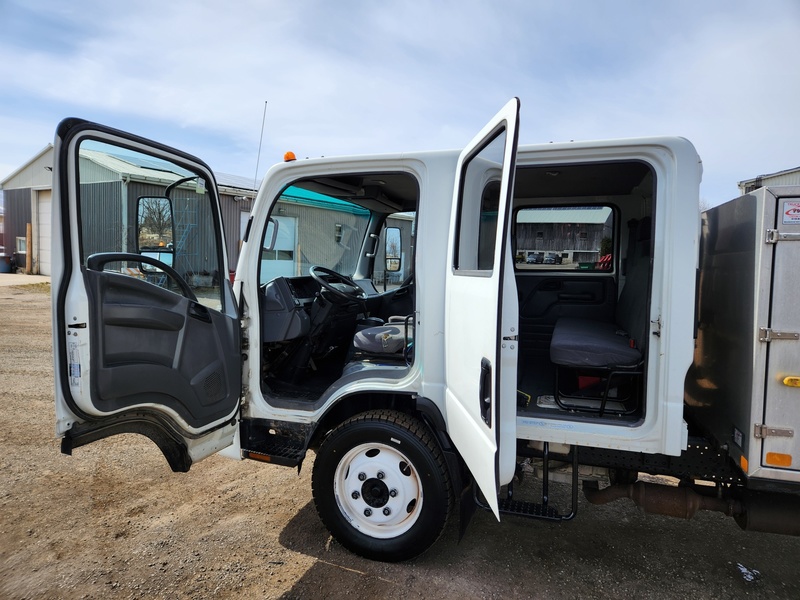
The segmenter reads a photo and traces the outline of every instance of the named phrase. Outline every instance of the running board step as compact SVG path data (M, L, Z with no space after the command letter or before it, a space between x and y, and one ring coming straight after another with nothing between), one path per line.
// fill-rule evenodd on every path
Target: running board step
M243 419L240 423L240 433L242 452L242 457L278 465L299 468L306 455L308 435L309 431L302 425L256 419Z
M564 520L564 517L554 508L549 506L545 508L542 504L515 500L507 498L498 497L499 512L503 514L508 514L525 517L549 520Z
M572 467L571 488L571 510L569 514L563 515L555 508L550 505L549 486L549 465L550 455L548 442L544 442L542 452L542 502L538 503L518 500L514 500L514 484L512 480L507 486L507 493L505 497L498 496L498 509L501 514L508 514L544 520L564 521L573 519L577 515L578 501L578 487L579 483L578 472L578 450L577 446L572 446L570 453ZM476 485L473 489L473 497L475 504L484 509L491 510L490 506L481 495Z
M242 449L242 456L246 458L283 466L294 467L299 466L305 456L305 447L298 445L294 445L286 443L273 443L265 445L258 450L246 449Z

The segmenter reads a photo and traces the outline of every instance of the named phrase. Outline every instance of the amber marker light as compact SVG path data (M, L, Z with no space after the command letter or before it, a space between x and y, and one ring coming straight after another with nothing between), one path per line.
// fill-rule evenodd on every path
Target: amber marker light
M779 453L771 452L767 452L765 461L768 465L772 466L781 467L790 467L792 464L792 456L788 454Z
M272 462L270 456L258 453L250 452L243 452L244 458L245 458L268 463Z
M783 379L783 385L791 387L800 387L800 376L788 376Z
M291 151L287 151L284 155L284 162L288 162L295 161L296 159L296 155Z
M744 473L747 474L748 472L748 462L745 456L742 455L740 458L740 466Z

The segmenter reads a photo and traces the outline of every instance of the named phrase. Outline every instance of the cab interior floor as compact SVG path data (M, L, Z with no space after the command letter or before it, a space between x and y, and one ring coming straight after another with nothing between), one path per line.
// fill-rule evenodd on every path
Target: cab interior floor
M552 413L552 409L542 409L537 406L537 399L543 396L550 396L554 395L555 375L555 367L550 361L546 354L528 356L518 362L517 413Z
M272 395L294 400L303 400L314 401L320 398L325 391L338 377L338 373L333 373L327 370L309 370L305 372L293 382L269 376L264 381L267 390Z

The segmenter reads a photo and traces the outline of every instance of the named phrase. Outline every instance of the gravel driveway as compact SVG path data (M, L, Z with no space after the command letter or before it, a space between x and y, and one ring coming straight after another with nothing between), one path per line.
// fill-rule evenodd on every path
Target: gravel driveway
M73 457L61 455L53 433L52 366L48 285L0 287L0 406L0 598L455 598L738 598L743 597L800 598L800 539L741 532L732 520L717 514L701 514L690 522L646 515L626 501L599 507L581 503L576 521L559 525L508 517L498 524L490 514L478 512L460 544L456 517L430 551L411 563L379 564L351 555L329 539L316 514L310 494L310 457L299 475L292 469L212 457L194 466L188 474L173 474L154 445L142 437L126 435L75 450Z

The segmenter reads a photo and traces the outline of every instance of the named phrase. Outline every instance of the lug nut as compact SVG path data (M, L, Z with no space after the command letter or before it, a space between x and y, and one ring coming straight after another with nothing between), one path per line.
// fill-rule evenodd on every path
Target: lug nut
M360 493L357 491L353 491L351 495L351 496L354 500L358 500L360 497Z
M399 494L398 493L396 489L391 489L389 492L390 497L394 498L395 497Z
M391 513L391 509L388 507L384 507L383 509L383 513L385 516L389 516Z
M385 478L385 476L384 472L380 471L377 473L377 477L380 481L381 480Z
M361 481L365 481L367 477L365 473L364 472L360 472L358 475L358 479Z
M364 511L364 516L369 517L371 517L372 513L372 511L370 508L366 508Z

